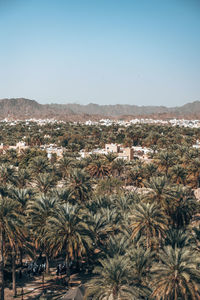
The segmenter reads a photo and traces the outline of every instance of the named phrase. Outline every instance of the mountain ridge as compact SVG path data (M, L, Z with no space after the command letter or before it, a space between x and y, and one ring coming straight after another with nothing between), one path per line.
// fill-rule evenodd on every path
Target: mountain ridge
M106 117L119 118L123 116L123 118L134 116L132 117L143 116L156 118L158 116L162 116L162 118L179 117L193 118L200 119L200 101L196 101L179 106L174 107L156 106L140 106L128 104L102 105L91 103L84 105L74 103L60 104L55 103L47 104L39 104L36 100L32 100L24 98L5 98L0 100L0 120L7 118L14 119L41 118L51 118L67 120L75 119L82 120L87 119L91 116L95 119Z

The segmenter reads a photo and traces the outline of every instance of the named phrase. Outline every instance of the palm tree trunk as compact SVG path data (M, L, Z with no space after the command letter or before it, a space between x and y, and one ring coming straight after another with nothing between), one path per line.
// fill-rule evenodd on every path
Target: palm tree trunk
M162 248L162 238L160 230L159 232L159 238L158 236L159 240L159 248Z
M117 300L118 298L118 289L119 288L115 287L113 289L113 300Z
M175 287L175 296L174 300L177 300L177 291Z
M0 237L0 294L1 300L4 300L4 257L3 248L4 240L3 231L1 228Z
M146 234L147 240L146 241L147 249L149 249L150 245L150 236L148 228L147 227Z
M19 261L21 269L23 266L23 252L22 248L19 249L20 255L20 261Z
M45 252L46 262L46 273L49 274L50 273L49 262L49 257L47 252Z
M12 283L13 295L15 298L17 293L16 288L16 253L14 248L13 246L12 253Z
M71 277L70 276L70 271L69 260L69 256L67 253L65 261L66 266L66 270L67 276Z
M166 165L166 176L168 176L168 171L169 167L170 166Z

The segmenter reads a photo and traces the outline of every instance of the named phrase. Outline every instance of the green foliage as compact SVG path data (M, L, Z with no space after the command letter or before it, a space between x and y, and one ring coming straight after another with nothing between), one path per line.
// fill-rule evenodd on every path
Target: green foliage
M37 258L40 254L45 256L48 267L47 273L55 258L65 258L69 270L69 262L76 264L78 273L81 265L84 270L93 270L87 282L86 298L108 300L137 299L160 300L199 299L200 265L199 257L200 247L200 206L192 191L200 185L199 161L200 151L191 147L200 137L200 129L141 124L132 125L128 127L116 125L110 126L88 126L81 124L57 123L40 126L33 122L26 125L23 121L14 127L1 123L1 142L8 146L24 140L29 147L20 151L4 148L0 153L0 238L0 288L3 292L2 272L4 265L11 269L10 261L4 261L7 255L13 257L13 261L24 252L26 256ZM140 155L129 162L122 159L116 159L116 154L99 155L94 154L82 159L78 153L80 149L91 150L105 145L110 142L119 142L126 146L138 145L151 148L153 152L147 156ZM45 147L40 147L44 143L63 146L63 157L56 156L49 161Z

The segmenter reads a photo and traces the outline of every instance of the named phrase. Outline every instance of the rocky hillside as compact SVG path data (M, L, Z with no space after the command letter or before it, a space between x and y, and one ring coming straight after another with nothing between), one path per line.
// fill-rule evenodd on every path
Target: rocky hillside
M40 104L36 101L22 98L17 98L15 99L4 99L0 100L0 117L1 119L8 118L15 119L22 118L20 119L37 118L50 118L68 115L73 115L74 113L66 106L62 107L55 105L44 105Z
M75 120L79 120L81 121L90 118L94 119L98 119L104 117L113 117L118 118L123 116L123 118L129 117L143 116L157 118L162 118L164 119L172 117L185 118L193 118L200 119L200 101L196 101L179 107L168 108L163 106L147 106L125 105L104 105L90 104L86 105L72 104L40 104L36 101L22 98L18 98L14 99L4 99L0 100L0 119L8 118L13 119L43 118L52 118L68 120L74 121Z

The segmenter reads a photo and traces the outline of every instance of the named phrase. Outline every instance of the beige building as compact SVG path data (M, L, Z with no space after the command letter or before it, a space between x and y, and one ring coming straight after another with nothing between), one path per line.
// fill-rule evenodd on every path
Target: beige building
M118 158L121 158L129 161L133 159L133 154L134 152L132 148L128 147L126 147L124 148L117 144L106 144L105 146L105 150L108 154L110 152L118 154Z
M105 144L105 150L108 152L119 153L120 149L120 146L117 144Z
M81 158L83 158L87 157L92 154L97 154L104 155L110 153L114 153L118 156L116 157L119 158L129 161L133 159L133 155L134 151L132 148L128 147L121 147L121 145L117 144L105 144L105 149L94 149L94 150L90 152L86 152L85 150L81 150L79 153Z

